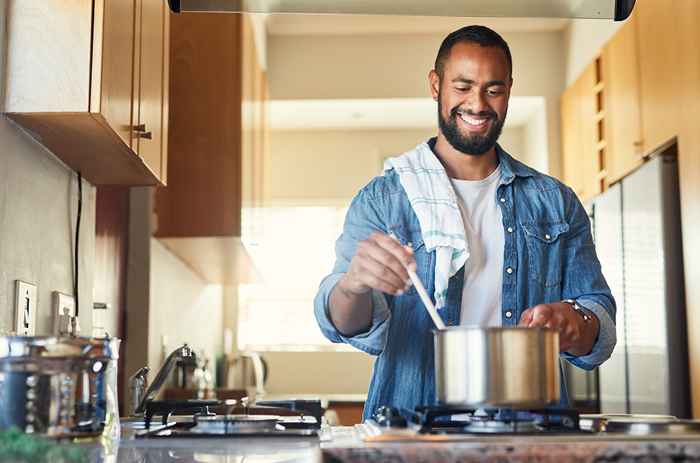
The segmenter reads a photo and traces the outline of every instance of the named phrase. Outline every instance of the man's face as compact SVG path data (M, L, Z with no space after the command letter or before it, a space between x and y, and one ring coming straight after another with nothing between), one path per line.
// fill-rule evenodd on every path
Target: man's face
M459 43L454 45L444 64L442 79L432 70L430 76L431 92L438 102L438 113L440 130L446 139L456 150L469 155L481 155L490 150L495 144L501 132L506 117L509 97L512 83L509 66L504 52L499 47L485 47L471 43Z

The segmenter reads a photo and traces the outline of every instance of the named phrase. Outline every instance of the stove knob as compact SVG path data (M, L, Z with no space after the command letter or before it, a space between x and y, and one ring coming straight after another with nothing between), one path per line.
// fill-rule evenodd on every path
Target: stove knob
M385 427L396 427L403 428L407 426L407 421L400 413L398 409L390 406L381 406L376 411L373 416L374 421L380 426Z

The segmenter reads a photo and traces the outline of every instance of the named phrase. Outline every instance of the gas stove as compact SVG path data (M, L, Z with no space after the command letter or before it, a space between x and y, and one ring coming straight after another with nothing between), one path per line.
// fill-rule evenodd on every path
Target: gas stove
M548 408L531 410L491 409L479 409L440 405L436 406L420 406L410 410L387 407L380 407L370 420L356 427L364 442L421 441L430 442L508 440L521 437L528 438L535 436L549 440L609 439L614 440L646 439L650 437L662 439L679 439L700 440L700 421L680 420L672 416L650 415L580 415L576 410L565 408Z
M214 437L301 437L318 438L323 410L319 400L294 400L267 402L259 402L254 405L235 406L231 413L215 414L211 409L227 405L225 401L209 400L152 400L146 402L143 419L124 423L126 428L132 429L134 438Z

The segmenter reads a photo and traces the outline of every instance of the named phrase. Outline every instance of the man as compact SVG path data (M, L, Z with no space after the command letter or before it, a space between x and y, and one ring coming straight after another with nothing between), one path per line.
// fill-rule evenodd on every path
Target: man
M497 33L483 26L467 26L452 33L444 39L428 77L432 96L438 103L439 131L437 137L386 163L384 175L373 180L355 196L347 215L344 230L336 245L337 261L331 274L322 281L315 303L315 314L322 331L331 341L348 343L377 357L363 417L369 418L378 406L387 405L406 408L435 403L432 323L410 281L406 268L415 269L447 325L513 326L550 327L559 330L561 355L579 367L591 370L609 357L615 344L615 302L601 272L592 241L588 217L572 190L555 179L542 174L513 159L496 143L505 120L512 83L512 60L508 45Z

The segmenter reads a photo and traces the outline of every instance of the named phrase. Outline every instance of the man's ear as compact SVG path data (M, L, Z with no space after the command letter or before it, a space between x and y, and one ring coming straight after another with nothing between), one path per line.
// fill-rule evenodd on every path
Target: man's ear
M434 100L437 101L439 95L440 81L440 77L434 69L429 72L428 78L430 89L431 95Z

